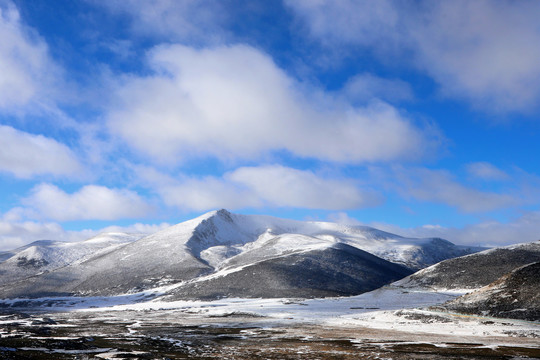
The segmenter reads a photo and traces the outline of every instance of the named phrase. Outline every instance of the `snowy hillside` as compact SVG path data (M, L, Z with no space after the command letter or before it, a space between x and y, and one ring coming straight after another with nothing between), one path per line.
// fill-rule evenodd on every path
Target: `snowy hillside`
M514 245L487 250L466 256L446 260L424 269L398 282L397 285L405 287L427 287L435 289L466 289L473 290L489 284L506 274L521 266L540 261L540 241Z
M266 257L321 247L336 243L346 244L368 252L389 261L417 270L436 263L442 260L471 253L474 249L460 247L442 239L432 238L423 239L406 238L365 226L349 226L327 222L309 222L289 220L260 215L244 215L232 214L225 210L221 210L208 213L190 222L182 223L155 235L157 237L171 236L185 229L187 224L199 223L193 232L193 237L185 243L193 255L203 260L215 268L227 266L234 263L238 264L251 262L250 254L261 260Z
M433 264L441 260L469 253L474 250L459 247L441 239L424 239L406 238L367 227L348 226L325 222L307 222L281 219L268 216L232 214L225 210L211 212L134 241L137 237L121 236L115 239L92 239L76 244L51 243L26 247L0 264L2 271L12 276L0 286L0 297L56 295L113 295L170 285L176 295L184 293L180 288L192 286L188 282L199 282L200 286L218 285L212 276L220 278L218 286L227 287L231 280L241 275L249 285L266 278L268 287L274 284L285 289L280 296L293 295L299 287L307 289L306 294L313 290L312 296L360 293L408 275L414 270ZM265 289L265 295L248 290L244 292L253 296L272 296L271 290ZM378 282L366 277L367 272L377 274ZM344 282L340 285L331 284L330 278ZM235 296L228 291L215 296ZM325 277L329 280L322 283L314 280ZM303 276L302 281L290 278ZM246 276L251 272L260 276ZM339 275L348 274L348 278ZM365 279L360 281L363 273Z
M392 263L346 244L336 243L325 247L309 248L305 251L285 254L260 261L255 261L238 267L220 271L174 288L166 298L167 300L190 299L216 299L230 297L258 298L294 297L312 298L334 296L348 296L362 293L373 290L410 274L410 270L400 265Z
M462 296L444 305L447 309L464 313L507 318L514 318L535 321L540 321L540 262L530 264L520 267L505 275L492 283L481 288L471 293Z
M45 240L37 241L9 252L3 253L6 256L0 257L0 285L21 280L25 278L52 271L83 260L87 257L114 250L128 243L139 239L144 236L140 234L112 233L103 233L93 238L80 242L65 242Z

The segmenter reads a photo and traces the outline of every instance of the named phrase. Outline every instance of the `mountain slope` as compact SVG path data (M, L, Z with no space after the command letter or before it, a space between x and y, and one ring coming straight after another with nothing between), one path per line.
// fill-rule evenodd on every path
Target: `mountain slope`
M517 268L530 263L540 261L540 241L529 243L521 244L492 249L461 257L446 260L422 270L398 282L397 285L407 287L431 287L437 289L476 289L489 284L504 275Z
M535 321L540 321L540 262L536 262L516 269L500 278L492 283L473 292L462 296L444 305L449 310L470 314L508 318L514 318Z
M210 276L190 282L173 290L167 300L190 299L213 299L225 297L260 297L264 298L283 297L302 297L309 298L331 296L350 296L373 290L383 285L408 275L412 272L405 267L384 260L366 252L345 244L337 243L315 249L285 255L257 262L231 270L219 272Z

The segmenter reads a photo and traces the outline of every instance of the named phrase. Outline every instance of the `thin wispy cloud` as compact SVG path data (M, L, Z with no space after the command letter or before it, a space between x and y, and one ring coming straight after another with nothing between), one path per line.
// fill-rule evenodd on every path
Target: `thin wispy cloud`
M446 170L436 170L425 168L413 168L395 167L389 171L383 170L382 173L378 171L376 177L382 181L386 182L388 187L398 192L401 196L421 201L443 204L454 207L463 212L470 213L478 213L514 207L522 205L526 202L520 195L519 190L515 189L505 192L490 191L465 185L456 179L456 177Z
M168 41L172 39L181 42L221 42L226 36L225 25L228 19L225 3L206 0L186 0L182 1L164 0L143 1L139 0L87 0L88 2L101 6L115 14L127 17L132 32L137 36L154 37Z
M474 162L476 163L471 163L467 165L467 170L471 176L480 179L485 180L500 181L509 180L510 178L509 174L498 168L492 164L485 162Z
M448 96L469 101L473 106L492 113L510 111L527 112L537 106L540 95L540 49L536 45L540 40L540 31L537 25L540 3L533 1L466 1L438 2L422 1L413 4L387 0L374 2L349 0L336 3L332 1L285 1L309 36L318 40L328 47L344 48L346 52L363 51L368 47L383 57L391 56L427 72L439 84L441 92ZM358 48L349 49L351 45Z

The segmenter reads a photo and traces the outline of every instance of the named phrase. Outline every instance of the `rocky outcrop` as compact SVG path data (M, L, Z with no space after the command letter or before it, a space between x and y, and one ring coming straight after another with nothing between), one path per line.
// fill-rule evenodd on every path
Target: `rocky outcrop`
M534 321L540 321L540 262L531 264L520 267L505 275L488 285L468 294L462 296L445 304L445 307L449 310L469 314L476 314L485 316L520 319Z

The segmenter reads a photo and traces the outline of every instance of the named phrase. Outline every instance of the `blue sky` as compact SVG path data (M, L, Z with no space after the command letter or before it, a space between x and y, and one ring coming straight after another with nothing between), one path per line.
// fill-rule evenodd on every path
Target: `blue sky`
M540 3L536 1L355 1L351 0L215 1L130 0L32 1L0 0L0 249L10 249L38 239L81 240L103 231L151 232L220 207L240 213L369 225L407 236L440 236L460 244L501 245L540 239L540 27Z

